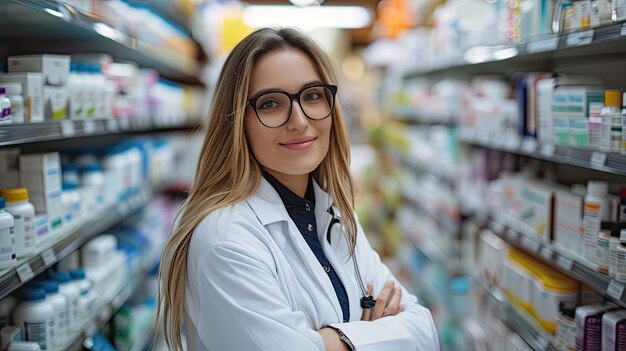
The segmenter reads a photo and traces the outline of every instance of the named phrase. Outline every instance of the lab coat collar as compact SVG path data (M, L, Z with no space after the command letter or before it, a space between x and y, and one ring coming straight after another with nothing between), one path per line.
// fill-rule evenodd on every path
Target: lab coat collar
M264 227L272 223L289 220L289 215L280 197L276 191L266 179L262 178L259 188L254 196L247 200L248 203L259 219ZM333 206L332 200L329 194L322 190L314 179L313 183L315 194L315 210L317 218L324 218L329 215L329 210L332 206L334 212L337 217L341 217L337 208Z

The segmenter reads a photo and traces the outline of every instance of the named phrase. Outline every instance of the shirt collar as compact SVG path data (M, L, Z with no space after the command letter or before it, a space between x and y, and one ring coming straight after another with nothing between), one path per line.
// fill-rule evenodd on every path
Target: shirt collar
M263 177L269 182L276 191L284 204L286 208L291 208L295 207L300 206L307 203L314 208L315 206L315 193L313 183L311 176L309 176L306 193L304 198L301 197L282 184L282 183L265 170L262 170Z

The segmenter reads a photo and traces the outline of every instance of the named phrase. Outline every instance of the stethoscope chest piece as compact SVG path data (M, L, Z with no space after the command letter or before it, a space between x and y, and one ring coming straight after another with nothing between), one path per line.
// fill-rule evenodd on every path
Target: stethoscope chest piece
M370 309L374 307L376 303L376 300L370 295L366 295L361 298L360 302L362 309Z

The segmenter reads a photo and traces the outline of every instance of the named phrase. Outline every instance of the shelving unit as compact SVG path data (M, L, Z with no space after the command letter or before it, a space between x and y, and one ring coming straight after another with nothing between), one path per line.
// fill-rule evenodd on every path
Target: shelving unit
M191 123L182 125L158 126L149 123L139 126L129 125L125 125L113 119L67 120L49 121L39 123L13 124L0 127L0 147L13 146L18 146L23 144L41 142L59 141L72 139L89 137L90 139L107 137L117 135L125 135L183 131L190 131L199 128L199 125Z
M495 221L490 221L489 226L490 230L512 246L519 248L551 266L556 268L575 279L584 283L592 289L610 299L621 306L626 308L626 294L623 293L626 289L626 284L617 281L604 274L598 272L578 258L574 257L570 254L560 251L549 245L531 240L518 232Z
M474 48L470 50L479 50L480 58L470 58L467 49L465 57L459 58L450 64L443 64L427 69L408 71L404 78L453 76L459 78L479 74L492 73L509 74L521 71L534 71L551 70L555 62L573 64L592 61L599 63L614 60L626 53L626 37L626 28L624 24L619 23L602 27L559 35L547 36L535 39L521 45L503 45Z
M79 223L60 229L61 233L55 233L53 239L44 240L30 257L18 260L17 266L0 271L0 300L18 289L36 276L42 273L51 266L75 251L92 238L121 222L131 214L149 203L152 197L152 192L145 190L133 197L122 203L109 207L80 220Z
M116 59L132 61L143 67L156 69L163 77L179 82L196 85L203 84L199 79L200 68L196 59L169 50L165 51L161 48L132 37L104 23L99 19L80 12L68 5L55 0L0 0L0 10L6 20L0 22L0 46L7 46L9 54L20 53L59 53L102 52L110 54Z

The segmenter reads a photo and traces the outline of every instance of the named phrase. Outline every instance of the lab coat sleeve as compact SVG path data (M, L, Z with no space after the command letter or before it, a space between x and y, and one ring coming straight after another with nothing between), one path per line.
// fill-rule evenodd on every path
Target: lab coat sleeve
M199 292L204 299L200 304L200 311L190 313L199 313L196 326L203 344L209 350L245 350L249 351L260 350L297 350L315 351L324 350L324 341L316 331L309 328L303 313L291 309L269 265L242 244L233 242L217 242L208 247L197 260L197 275L192 279L197 279Z
M401 305L405 310L394 316L384 317L371 322L365 321L357 321L331 325L341 330L350 340L358 351L439 351L439 342L435 326L430 311L424 307L418 304L417 298L411 294L400 284L370 245L362 230L361 225L357 224L358 229L356 253L359 266L365 284L372 283L374 288L373 296L377 297L387 281L394 280L397 286L402 286L402 294Z

